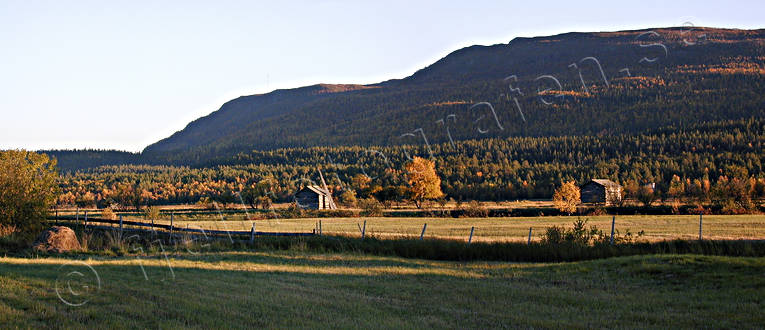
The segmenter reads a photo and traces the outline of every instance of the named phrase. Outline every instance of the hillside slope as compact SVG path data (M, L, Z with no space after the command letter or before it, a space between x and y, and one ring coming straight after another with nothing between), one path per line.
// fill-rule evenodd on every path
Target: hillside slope
M643 132L665 126L682 127L702 122L765 116L765 30L739 30L700 28L667 28L661 29L604 33L569 33L550 37L516 38L507 44L468 47L457 51L406 78L372 85L317 85L237 98L224 104L218 111L192 122L184 129L146 148L143 153L144 160L152 163L199 164L249 151L291 147L354 145L387 145L437 143L487 137L583 135L607 135Z

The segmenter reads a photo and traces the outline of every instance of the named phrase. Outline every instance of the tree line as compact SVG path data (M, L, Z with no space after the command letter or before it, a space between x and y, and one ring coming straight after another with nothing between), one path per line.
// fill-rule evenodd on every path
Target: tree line
M323 171L331 190L339 197L349 190L359 199L372 197L383 203L413 201L406 166L415 157L432 160L445 198L463 201L473 200L492 201L523 199L549 199L560 183L571 181L582 184L593 178L607 178L623 185L633 199L640 197L640 188L650 184L654 200L703 195L707 202L715 201L721 186L736 187L746 190L752 201L762 198L763 169L765 140L765 120L757 117L744 120L707 122L687 129L662 128L650 133L603 136L520 137L471 140L451 143L371 147L360 146L296 148L240 153L217 166L196 168L188 167L136 165L105 166L87 170L64 173L60 180L60 204L133 206L154 204L239 203L258 205L267 198L273 202L290 202L293 194L303 186L317 184L319 170Z

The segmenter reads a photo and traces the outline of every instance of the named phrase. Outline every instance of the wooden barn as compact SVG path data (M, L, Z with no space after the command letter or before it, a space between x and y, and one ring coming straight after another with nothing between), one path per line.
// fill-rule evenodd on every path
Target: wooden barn
M314 209L323 210L336 209L336 207L332 200L332 197L330 192L323 188L318 186L306 186L296 193L294 197L298 206L305 209Z
M622 199L622 187L618 184L612 181L605 179L592 179L592 180L580 188L581 198L582 203L602 204L608 206L612 205Z

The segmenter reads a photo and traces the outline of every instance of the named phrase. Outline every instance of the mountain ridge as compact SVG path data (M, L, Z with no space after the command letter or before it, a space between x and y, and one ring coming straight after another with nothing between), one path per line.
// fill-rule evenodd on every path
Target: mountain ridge
M763 75L752 75L735 66L742 63L763 69L765 29L748 30L693 27L671 27L610 32L571 32L548 36L514 38L507 43L471 46L458 49L407 77L370 84L319 84L238 97L223 104L218 110L192 121L183 129L145 148L141 154L144 161L158 164L193 165L250 151L337 145L392 145L480 138L488 128L486 137L582 135L638 133L654 127L690 125L702 121L738 119L762 115ZM723 87L730 90L729 98L738 105L735 109L716 100ZM476 109L469 106L482 103L493 104L493 121L487 107ZM583 61L588 57L595 59L602 68L602 77L598 75L593 61ZM730 73L716 74L707 71L711 66ZM657 62L641 62L641 58L655 58ZM548 98L541 92L547 86ZM513 82L504 79L516 76Z

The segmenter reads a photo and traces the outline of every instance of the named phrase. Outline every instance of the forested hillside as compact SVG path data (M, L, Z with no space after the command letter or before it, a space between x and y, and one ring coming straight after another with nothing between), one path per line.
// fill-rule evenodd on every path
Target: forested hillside
M688 27L606 33L571 33L548 37L514 39L507 44L463 48L407 78L373 85L319 85L237 98L223 105L221 109L188 125L185 129L147 148L142 155L143 162L154 164L197 165L211 164L241 152L317 146L354 146L438 143L495 137L592 136L609 136L644 133L662 127L685 128L703 122L765 117L765 30L729 30Z
M444 194L456 200L500 200L534 198L550 198L554 189L563 181L573 180L581 184L592 178L609 178L634 189L647 183L656 183L656 197L693 198L703 203L720 203L734 196L730 191L738 191L741 204L748 200L765 197L765 179L762 175L765 164L765 121L761 118L703 124L681 131L670 129L658 130L650 134L616 135L606 138L583 136L495 138L420 146L359 147L322 147L283 149L242 153L224 165L206 168L159 166L111 166L65 175L62 181L62 203L87 205L192 203L204 200L231 203L239 202L237 194L255 191L274 200L287 201L302 185L319 183L317 169L322 169L331 187L338 195L345 190L353 190L361 197L374 193L381 200L405 200L404 163L411 157L417 156L434 159ZM371 179L359 185L358 175L365 175Z
M201 201L235 202L237 193L268 190L269 198L286 202L297 189L317 178L317 169L324 170L335 193L353 189L360 197L373 196L381 200L405 198L404 163L415 156L433 159L446 197L458 200L495 200L549 198L560 182L573 180L580 184L594 177L613 179L631 189L655 182L656 197L692 196L705 202L721 202L720 198L761 198L765 190L765 30L728 30L688 27L607 33L572 33L549 37L515 39L507 44L463 48L406 78L372 85L318 85L237 98L223 105L220 110L189 124L187 128L153 145L140 154L109 151L52 151L65 173L61 183L63 204L195 203ZM363 173L372 180L364 187L352 187Z
M143 161L140 154L122 151L108 150L98 150L91 149L87 150L42 150L42 152L54 157L58 160L58 166L61 171L75 171L81 169L95 168L101 166L112 165L141 164Z

